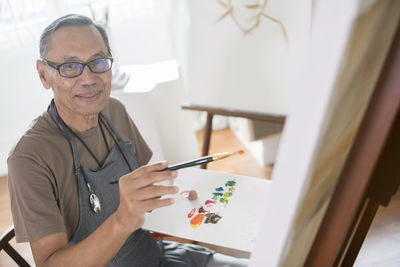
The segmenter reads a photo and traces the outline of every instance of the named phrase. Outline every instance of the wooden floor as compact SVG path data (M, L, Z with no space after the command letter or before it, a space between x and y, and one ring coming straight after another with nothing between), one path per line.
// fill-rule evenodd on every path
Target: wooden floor
M400 192L398 192L391 202L388 208L380 208L372 226L355 265L361 267L396 266L400 266ZM229 158L209 164L208 169L231 173L270 179L272 172L272 166L260 166L247 150L244 155ZM214 153L239 150L244 148L230 130L213 131L210 150L210 154ZM4 177L0 179L0 233L2 232L12 224L12 220L7 185L7 178ZM29 245L25 244L17 244L13 243L17 249L32 266L34 265ZM249 257L248 253L226 249L218 247L214 247L217 251L228 254L240 257ZM15 266L5 252L1 250L0 255L0 267ZM202 132L198 132L199 147L199 151L201 151ZM188 240L182 240L184 243Z

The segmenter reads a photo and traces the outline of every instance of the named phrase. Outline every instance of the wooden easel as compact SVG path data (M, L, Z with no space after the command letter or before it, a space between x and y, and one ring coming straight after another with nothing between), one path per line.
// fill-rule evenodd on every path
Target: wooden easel
M286 117L282 115L269 114L253 112L249 112L243 111L209 107L197 105L186 104L181 106L183 107L181 108L190 110L203 111L207 112L207 117L205 127L205 131L202 150L202 156L207 156L209 152L212 130L212 123L214 115L219 115L235 117L239 117L263 121L275 122L284 124ZM207 163L200 166L202 169L206 169Z
M332 198L304 266L352 266L356 258L377 210L380 205L387 205L400 184L400 53L400 29L399 24L379 80L356 138L334 192Z

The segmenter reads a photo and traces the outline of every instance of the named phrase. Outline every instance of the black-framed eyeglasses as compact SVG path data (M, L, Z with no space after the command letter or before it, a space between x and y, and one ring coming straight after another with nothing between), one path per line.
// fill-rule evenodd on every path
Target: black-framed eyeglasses
M85 66L87 65L92 73L103 73L108 71L112 68L113 58L99 58L93 60L86 63L74 62L69 62L57 65L53 64L49 62L45 59L42 59L43 62L49 66L57 70L62 77L71 78L73 78L79 76L83 71Z

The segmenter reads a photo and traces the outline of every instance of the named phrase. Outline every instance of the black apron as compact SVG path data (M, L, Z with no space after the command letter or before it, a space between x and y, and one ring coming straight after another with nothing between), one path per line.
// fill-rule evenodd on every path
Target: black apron
M108 117L101 113L98 116L105 121L108 127L109 131L115 142L115 144L98 170L94 171L80 164L79 156L74 139L72 130L66 125L58 114L55 105L54 100L52 100L49 109L51 115L63 135L69 142L72 152L74 165L75 175L77 181L79 197L79 220L77 228L69 241L69 245L71 246L83 240L93 232L111 215L116 211L119 205L119 188L117 184L110 184L110 182L117 180L122 176L138 168L138 165L132 143L123 141ZM151 233L142 229L139 229L132 233L116 255L107 265L108 267L125 266L151 267L153 266L176 267L205 267L210 256L216 252L201 246L190 244L182 244L171 241L163 241L160 239L151 239ZM94 195L100 204L100 211L96 213L90 200Z

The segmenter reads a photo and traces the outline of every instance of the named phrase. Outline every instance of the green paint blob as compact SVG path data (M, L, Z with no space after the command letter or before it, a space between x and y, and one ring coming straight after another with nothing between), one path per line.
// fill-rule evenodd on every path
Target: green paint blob
M236 183L236 181L232 180L228 181L225 183L225 186L234 186Z

